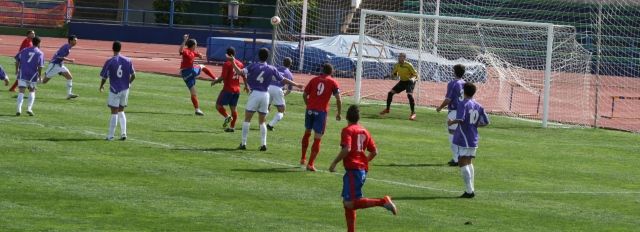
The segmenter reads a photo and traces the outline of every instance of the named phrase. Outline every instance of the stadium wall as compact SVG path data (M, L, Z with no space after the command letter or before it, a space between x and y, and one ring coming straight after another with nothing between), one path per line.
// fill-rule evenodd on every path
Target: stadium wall
M212 29L188 28L182 28L162 26L146 26L124 25L105 24L93 23L69 22L69 34L74 34L83 39L104 40L118 40L128 42L153 43L166 44L180 44L183 34L189 34L200 42L201 46L205 46L206 41L210 37L240 37L245 38L268 39L272 39L272 32L256 29L237 29L235 30L210 28Z

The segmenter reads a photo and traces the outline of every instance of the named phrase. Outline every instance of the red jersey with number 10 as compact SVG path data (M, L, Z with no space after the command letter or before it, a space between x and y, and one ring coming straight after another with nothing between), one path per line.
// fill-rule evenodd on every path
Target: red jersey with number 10
M358 124L351 124L346 127L342 129L341 142L341 147L345 148L346 146L349 150L349 154L343 159L344 168L350 170L364 170L368 171L368 159L365 153L365 151L373 152L377 150L375 142L368 131L363 127Z
M335 94L339 94L339 86L337 82L329 75L325 74L312 78L306 86L304 92L308 94L307 105L307 110L312 110L324 112L328 112L329 108L328 104L331 96Z

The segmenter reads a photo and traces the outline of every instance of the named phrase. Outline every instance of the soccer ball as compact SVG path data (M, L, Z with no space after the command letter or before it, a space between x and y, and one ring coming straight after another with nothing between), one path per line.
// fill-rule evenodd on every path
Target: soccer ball
M273 16L270 21L273 26L276 26L280 24L281 22L281 20L279 16Z

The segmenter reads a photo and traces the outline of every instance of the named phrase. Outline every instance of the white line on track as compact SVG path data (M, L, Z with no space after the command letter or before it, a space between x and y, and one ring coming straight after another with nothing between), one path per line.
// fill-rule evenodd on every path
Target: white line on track
M479 193L506 194L570 194L593 195L615 195L636 194L640 194L640 191L558 191L527 191L523 190L503 191L494 191L490 190L484 191L476 191ZM420 185L390 180L371 178L367 178L368 180L378 182L411 188L423 189L451 193L458 193L462 190L452 190ZM256 161L264 163L293 168L300 167L300 166L288 164L273 160L262 158L254 158L246 156L238 156L236 157L254 162ZM138 139L127 138L127 141L156 146L164 148L194 148L196 147L175 146L177 145L156 142ZM46 125L34 122L16 122L12 120L4 119L0 119L0 122L8 122L16 124L29 125L33 125L46 128L51 128L69 131L81 131L61 126L46 126ZM94 137L101 137L105 134L87 130L81 130L82 134ZM318 170L319 173L326 173L340 176L344 173L333 173L323 170ZM204 153L221 154L221 152L213 151L198 151Z

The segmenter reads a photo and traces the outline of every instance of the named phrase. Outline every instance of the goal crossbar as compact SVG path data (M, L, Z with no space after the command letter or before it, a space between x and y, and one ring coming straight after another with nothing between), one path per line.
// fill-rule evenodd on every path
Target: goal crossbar
M359 25L359 41L357 45L357 50L362 51L365 40L365 33L366 19L367 15L372 15L398 17L433 20L436 21L447 21L466 22L486 24L509 25L516 26L537 27L542 28L547 30L547 34L544 77L543 102L543 108L542 127L547 127L548 122L551 76L551 66L553 49L554 33L554 24L548 23L499 20L472 18L417 14L394 12L390 12L362 9ZM361 99L361 95L363 67L363 55L360 51L357 55L354 101L359 104Z

